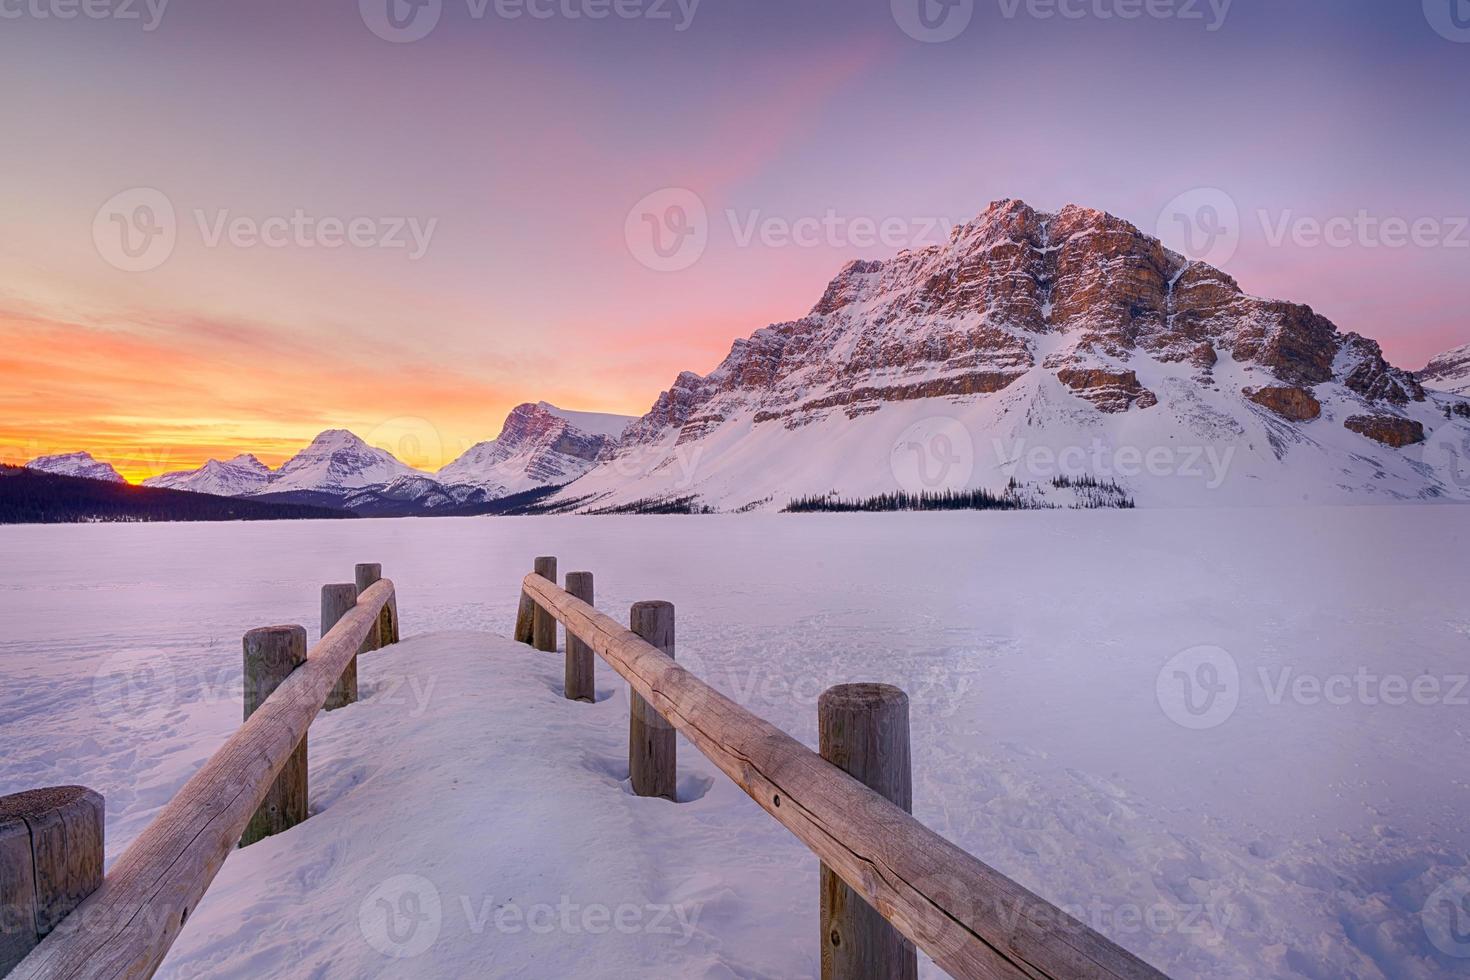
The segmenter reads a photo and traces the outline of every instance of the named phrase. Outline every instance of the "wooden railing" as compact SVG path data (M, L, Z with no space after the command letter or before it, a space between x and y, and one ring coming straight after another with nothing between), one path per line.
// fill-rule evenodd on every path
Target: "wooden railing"
M36 928L2 937L11 943L35 944L6 979L148 977L156 970L231 850L305 819L307 729L320 710L349 703L356 698L355 658L359 652L396 641L398 630L395 590L376 565L359 565L356 583L323 588L321 640L307 654L302 626L255 629L245 635L245 722L161 810L98 884L102 864L101 797L77 786L0 797L0 891L18 890L28 871L34 883L28 897ZM67 846L41 847L38 826L65 826L57 838ZM64 887L42 887L48 880Z
M910 941L953 976L969 978L1163 978L1162 974L1098 933L924 826L908 813L907 699L883 685L845 685L828 692L821 707L823 757L681 668L673 654L673 607L666 603L638 603L629 630L555 583L555 559L542 558L525 578L515 637L544 650L556 650L554 626L549 636L541 616L560 622L567 633L567 677L583 675L585 667L572 664L584 643L630 684L634 700L630 722L630 780L639 795L672 795L675 730L819 857L825 871L853 892L862 908L842 908L823 887L821 944L824 977L912 976L917 968ZM667 748L651 750L647 740L657 725L641 713L647 705L666 726ZM591 573L574 573L588 596L591 592ZM902 935L897 939L882 932L890 927ZM881 759L883 745L897 747Z

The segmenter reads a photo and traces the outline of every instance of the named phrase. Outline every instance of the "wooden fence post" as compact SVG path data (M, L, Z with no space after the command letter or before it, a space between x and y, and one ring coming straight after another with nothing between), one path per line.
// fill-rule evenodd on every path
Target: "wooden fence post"
M912 792L908 698L901 689L887 684L862 683L833 686L821 695L818 702L820 755L825 759L911 814ZM854 980L860 978L911 980L917 976L916 947L823 863L820 869L821 975L824 980Z
M341 618L354 608L359 593L355 584L348 583L323 585L321 592L321 636L326 636ZM330 711L356 702L358 693L357 670L357 659L355 655L324 704L325 710Z
M360 649L360 653L379 649L389 641L385 637L391 633L391 629L384 630L384 618L389 618L386 603L384 608ZM355 584L359 595L381 579L381 563L360 563L355 566Z
M630 692L630 719L629 764L631 785L636 795L675 799L677 771L676 757L677 731L638 693ZM675 657L675 608L670 602L645 601L633 604L630 614L630 630L671 658Z
M27 791L0 797L0 977L8 972L102 882L104 858L104 803L102 795L81 786L61 786Z
M557 621L549 611L535 604L533 614L533 647L539 651L555 652L557 643ZM557 583L557 561L555 557L538 557L535 561L533 571L537 574L553 583Z
M564 687L564 696L570 700L595 702L595 663L593 650L567 630L566 643ZM565 581L565 591L589 605L594 605L594 585L592 572L568 572Z
M307 645L305 627L292 625L253 629L244 636L244 716L247 720L291 672L306 661ZM240 843L242 847L289 828L307 818L308 785L307 739L304 734L243 833Z

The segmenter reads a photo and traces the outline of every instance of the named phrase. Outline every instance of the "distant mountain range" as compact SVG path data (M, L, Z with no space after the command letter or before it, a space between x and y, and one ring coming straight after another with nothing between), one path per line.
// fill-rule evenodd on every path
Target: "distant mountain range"
M1005 506L1099 506L1470 500L1470 345L1438 356L1418 375L1389 365L1375 341L1339 329L1306 306L1251 296L1223 271L1174 253L1121 218L1073 205L1049 215L1008 199L954 230L947 244L846 265L807 315L739 339L712 374L682 372L642 418L566 411L541 401L512 410L498 439L476 445L434 474L418 471L344 430L328 430L274 472L250 454L145 481L147 486L343 509L373 516L531 511L589 513L865 509L923 501L944 507L972 499ZM84 452L33 460L32 468L114 482L122 477Z
M120 479L62 475L35 469L0 465L0 523L61 523L320 519L353 517L351 512L338 508L324 508L129 485Z
M540 498L546 489L570 483L589 469L632 419L626 416L566 411L544 402L520 405L508 415L498 439L479 443L432 475L410 467L384 448L374 447L345 429L327 430L274 471L250 453L227 460L210 460L196 469L168 473L143 481L146 487L256 500L282 505L343 510L366 517L492 513ZM124 484L125 480L109 465L83 452L38 458L27 465L30 469Z

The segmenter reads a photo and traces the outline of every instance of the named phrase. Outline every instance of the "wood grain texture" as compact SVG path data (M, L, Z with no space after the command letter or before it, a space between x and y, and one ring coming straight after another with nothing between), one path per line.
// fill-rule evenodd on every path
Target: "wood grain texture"
M358 593L357 585L350 583L326 585L322 587L320 607L320 635L325 636L347 612L355 606ZM357 657L353 656L324 706L328 712L356 702L358 693L357 672Z
M907 695L897 687L884 684L862 683L836 686L825 691L818 700L819 751L822 758L911 814L912 810L912 776ZM824 980L917 980L916 947L823 863L819 870L821 975Z
M382 579L381 563L360 563L355 566L355 583L359 595L365 593L371 585ZM385 643L382 625L383 612L380 610L378 619L363 641L359 653L373 651L381 648Z
M564 695L567 699L591 703L595 701L595 657L591 648L568 632L566 640L564 683ZM565 579L565 591L589 605L594 605L594 581L592 572L567 572Z
M0 797L0 911L0 974L4 974L97 888L103 880L105 810L103 796L82 786L62 786L32 790Z
M533 610L533 647L539 651L554 652L557 647L557 620L547 611L538 607ZM542 577L555 585L557 581L557 559L553 557L539 557L535 559L533 573Z
M533 640L534 603L526 592L522 590L519 600L516 621L513 632L513 641L531 645Z
M18 965L7 980L59 980L63 978L151 977L236 842L347 665L378 620L380 609L395 590L386 578L369 587L355 606L309 653L306 663L293 672L182 788L116 862L100 887Z
M536 575L528 575L522 586L538 604L552 611L567 629L582 639L698 749L900 931L953 976L1006 980L1017 978L1160 978L1164 975L1093 930L928 829L900 807L838 769L776 727L716 691L620 624Z
M629 766L631 789L639 796L675 799L677 778L677 732L644 697L635 690L630 694ZM660 601L642 601L634 604L630 611L630 630L666 657L673 658L675 654L675 610L671 603Z
M307 659L306 631L300 625L257 628L248 632L243 639L244 657L244 713L246 721L269 700L270 695ZM243 847L304 822L308 814L308 739L303 735L247 825L239 845Z

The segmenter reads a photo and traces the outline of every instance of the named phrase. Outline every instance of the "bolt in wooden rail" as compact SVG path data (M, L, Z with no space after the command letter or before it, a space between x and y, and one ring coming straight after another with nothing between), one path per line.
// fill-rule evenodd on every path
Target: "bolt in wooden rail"
M698 679L651 644L534 572L522 581L525 593L601 656L648 703L767 812L796 835L846 885L953 976L1005 980L1048 978L1126 978L1160 980L1164 975L1107 939L924 826L899 806Z
M354 605L309 652L305 662L284 679L225 743L184 786L125 851L99 886L13 970L8 980L60 980L66 978L148 977L154 972L288 761L369 632L378 627L381 611L395 593L392 581L380 578L363 591Z

